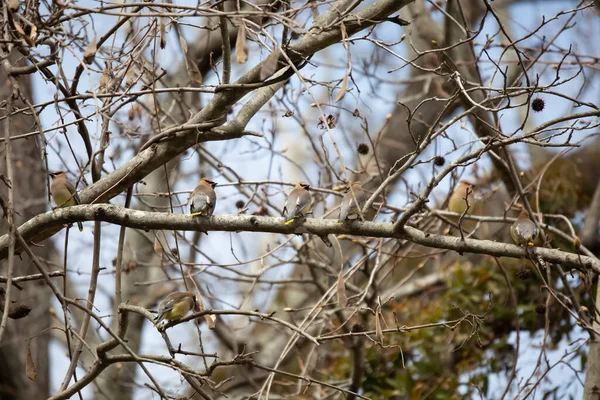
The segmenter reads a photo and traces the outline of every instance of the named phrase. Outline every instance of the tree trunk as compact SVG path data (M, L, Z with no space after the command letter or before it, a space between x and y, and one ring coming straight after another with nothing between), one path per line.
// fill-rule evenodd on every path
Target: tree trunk
M43 280L22 283L23 290L19 291L13 286L10 300L18 300L20 304L33 308L27 317L16 320L9 319L0 347L0 396L3 400L16 399L42 399L47 397L49 391L48 346L51 332L45 331L50 325L51 316L49 312L50 292ZM11 142L12 167L14 175L12 185L15 201L15 224L19 225L36 215L44 212L47 208L47 173L43 161L39 137L33 136ZM11 117L10 136L16 136L39 128L31 116L21 113ZM28 262L27 257L16 256L14 260L13 276L32 274L38 272L34 265ZM25 364L29 339L38 334L31 342L31 351L37 371L37 379L33 382L26 377ZM0 104L4 104L13 92L4 68L0 68ZM55 256L55 250L52 242L48 241L41 246L31 247L40 260L48 260ZM31 83L29 77L18 77L17 81L21 96L31 101ZM6 145L3 141L0 145L0 175L6 176ZM25 66L15 50L8 59L13 66ZM0 235L6 234L8 226L6 216L2 215L0 221ZM8 199L8 189L6 184L0 180L0 194L4 199ZM14 99L14 110L27 106L19 99ZM0 273L6 275L7 262L1 262ZM4 117L8 111L4 108L0 108L0 117ZM2 136L4 136L5 119L1 125Z

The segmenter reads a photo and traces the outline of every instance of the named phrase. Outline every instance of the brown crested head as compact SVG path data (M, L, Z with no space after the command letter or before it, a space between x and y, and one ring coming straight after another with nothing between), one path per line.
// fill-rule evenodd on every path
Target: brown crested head
M350 192L350 189L362 189L361 183L358 181L353 181L355 182L351 182L351 184L345 188L344 192L346 193Z
M64 171L60 170L57 171L48 173L53 178L60 177L58 176L65 177L66 177L66 173Z
M208 178L205 177L201 179L201 183L204 183L209 185L213 188L217 186L219 184L215 182Z
M523 218L530 219L530 215L528 211L526 209L522 209L520 212L518 219L519 218Z
M308 191L310 189L310 185L305 182L301 182L295 187L304 189Z
M459 183L461 186L470 188L471 189L475 188L476 186L473 182L466 180L461 180Z

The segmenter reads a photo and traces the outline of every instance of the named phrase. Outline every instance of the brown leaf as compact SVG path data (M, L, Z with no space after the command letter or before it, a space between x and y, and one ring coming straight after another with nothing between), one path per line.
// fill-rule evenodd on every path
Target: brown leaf
M278 63L280 52L279 47L275 47L274 51L269 55L263 63L260 73L260 79L263 81L267 79L273 75L277 70Z
M238 28L238 32L236 42L236 57L238 64L243 64L247 62L248 56L248 47L246 39L246 29L244 23L240 23L240 25Z
M26 375L31 381L35 381L37 377L37 370L34 363L31 350L31 340L28 344L27 350L26 365Z
M211 315L205 315L204 317L209 329L214 330L216 325L215 323L216 321L216 315L215 315L209 314Z
M13 20L15 28L19 34L23 35L21 36L26 36L25 32L19 23L15 20Z
M84 62L89 65L90 64L94 61L96 52L97 52L97 41L95 37L90 42L86 48L84 52L83 59L84 57Z
M184 53L185 59L186 69L191 80L196 83L202 83L202 75L194 61L188 57L188 47L186 42L184 38L178 30L176 30L178 34L180 44Z
M341 42L343 46L346 50L349 50L349 45L347 39L348 39L348 35L344 24L342 23L341 22L340 27L342 38L342 42Z
M380 343L381 344L383 345L384 337L381 325L381 323L380 319L383 318L383 317L379 308L376 312L375 317L376 318L375 325L376 336Z
M336 103L343 99L346 93L346 89L348 80L348 73L346 73L343 79L341 87L335 99L335 101Z
M202 75L197 66L195 62L188 57L187 56L185 57L186 63L186 68L189 76L192 81L196 83L202 83Z
M164 17L162 17L161 16L159 25L160 33L160 48L163 49L166 47L166 29L165 25Z
M346 294L344 281L343 276L343 271L340 271L338 275L337 284L337 295L338 303L341 307L345 307L347 306L348 300Z
M35 45L38 34L38 31L36 26L35 25L31 27L31 30L29 36L29 41L32 46L34 46Z
M180 44L185 55L187 56L188 52L188 48L187 44L185 40L181 34L178 34L179 38Z

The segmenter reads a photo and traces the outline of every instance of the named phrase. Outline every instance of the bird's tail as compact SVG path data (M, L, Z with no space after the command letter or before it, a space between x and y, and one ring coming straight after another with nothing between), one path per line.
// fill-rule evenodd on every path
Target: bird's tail
M197 212L193 212L189 215L194 216L203 215L203 211L199 211Z
M285 225L287 225L292 224L295 220L295 218L291 218L290 220L285 221Z
M344 221L338 221L336 224L336 225L340 225L344 224Z
M83 227L82 222L78 221L77 223L79 231L82 232L83 232Z

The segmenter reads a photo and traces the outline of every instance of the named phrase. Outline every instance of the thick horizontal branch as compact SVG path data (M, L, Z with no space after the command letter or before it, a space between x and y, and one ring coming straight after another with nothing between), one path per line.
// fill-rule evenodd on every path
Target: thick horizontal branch
M54 210L37 216L21 225L18 230L21 236L29 241L39 235L41 231L58 229L62 226L77 221L102 221L137 229L148 230L155 229L196 231L259 232L289 234L312 234L322 237L332 234L337 235L343 234L367 237L378 237L404 239L423 246L456 251L460 254L465 253L485 254L489 256L519 258L528 257L527 252L522 248L513 244L503 243L486 240L466 239L427 233L409 226L398 232L394 232L393 223L356 221L338 226L336 219L323 219L307 218L304 222L297 225L284 225L283 218L240 215L220 215L209 217L192 217L188 215L138 211L108 204L83 205ZM535 247L528 251L549 263L555 263L584 271L590 268L596 273L600 274L600 262L597 258L589 257L554 249ZM0 239L0 259L6 258L8 253L8 235L3 235Z
M102 179L88 186L78 193L82 203L103 203L118 195L162 165L171 160L198 143L213 141L230 140L242 137L248 134L244 125L235 120L224 125L228 109L253 89L236 89L216 93L208 104L185 124L168 129L145 144L138 154ZM415 0L380 0L354 15L354 13L338 21L340 9L333 7L316 22L302 39L288 47L286 51L292 63L299 62L342 40L342 31L338 25L343 22L347 35L352 35L364 29L381 22L391 14L399 10ZM236 86L261 82L260 75L262 62L235 82ZM241 121L247 121L261 108L259 103L254 109L244 111L244 115L239 116ZM33 241L40 242L57 232L48 229L40 232Z

